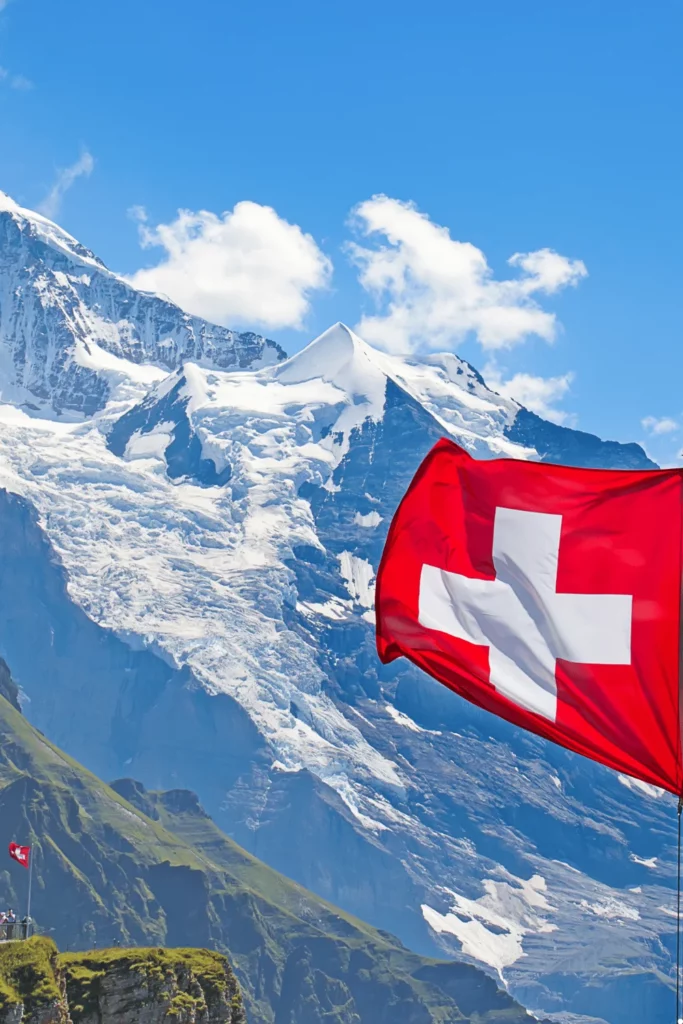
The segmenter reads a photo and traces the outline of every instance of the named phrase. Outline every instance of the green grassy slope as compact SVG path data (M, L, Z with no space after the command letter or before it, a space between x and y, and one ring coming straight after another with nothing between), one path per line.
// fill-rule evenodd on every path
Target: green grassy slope
M405 950L398 941L354 919L268 868L224 836L188 792L149 793L127 780L108 787L42 737L4 697L0 696L0 847L11 840L34 844L34 914L40 927L50 930L63 950L107 945L208 947L228 953L239 978L251 1024L447 1024L470 1021L474 1024L526 1024L532 1019L484 973L468 965L427 960ZM24 909L26 871L10 861L0 873L0 902Z

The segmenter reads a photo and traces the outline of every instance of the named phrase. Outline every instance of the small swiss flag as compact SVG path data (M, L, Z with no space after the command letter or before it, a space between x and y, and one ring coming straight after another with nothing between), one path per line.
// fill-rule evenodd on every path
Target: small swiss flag
M28 869L31 847L29 846L24 846L11 842L9 845L9 853L10 857Z
M378 654L384 663L403 656L470 701L514 723L627 774L679 794L683 793L681 742L680 656L683 523L683 471L626 471L583 469L505 459L478 461L452 442L441 440L426 457L394 517L378 573L376 597Z

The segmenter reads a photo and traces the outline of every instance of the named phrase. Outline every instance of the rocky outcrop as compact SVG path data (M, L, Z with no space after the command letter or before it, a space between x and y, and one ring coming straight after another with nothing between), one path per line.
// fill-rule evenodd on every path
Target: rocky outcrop
M14 941L0 945L0 1024L72 1024L68 1009L64 974L59 965L57 948L52 940L44 938L34 938L26 942Z
M31 1009L22 1002L11 1005L4 1010L0 1011L0 1021L4 1024L72 1024L65 1002L61 1000L55 1000L49 1004Z
M15 709L21 713L21 709L19 701L19 690L17 685L11 675L10 669L4 659L0 657L0 696L4 697Z
M225 956L204 949L146 949L109 950L61 956L60 965L65 974L69 1008L72 1024L161 1024L166 1021L175 1024L247 1024L237 981Z
M52 940L40 937L27 941L0 945L0 1024L163 1024L247 1024L238 983L226 958L218 953L200 949L115 949L60 955Z

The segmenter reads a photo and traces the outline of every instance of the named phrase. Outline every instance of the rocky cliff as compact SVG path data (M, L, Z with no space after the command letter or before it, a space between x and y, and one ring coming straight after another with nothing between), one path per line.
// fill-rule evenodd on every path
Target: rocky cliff
M14 941L0 945L0 1024L71 1024L67 1005L64 975L59 966L57 948L52 940L44 938L33 938L26 942Z
M72 1024L160 1024L171 1021L175 1024L247 1024L237 981L226 958L218 953L202 949L143 949L115 949L63 955L58 958L58 967L63 973Z
M220 954L200 949L115 949L59 955L53 940L37 936L27 942L0 945L0 1024L171 1024L247 1024L237 981L226 958Z

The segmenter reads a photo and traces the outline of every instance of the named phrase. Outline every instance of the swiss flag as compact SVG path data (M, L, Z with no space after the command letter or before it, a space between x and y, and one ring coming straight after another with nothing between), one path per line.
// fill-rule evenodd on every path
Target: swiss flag
M378 573L376 597L378 653L385 663L403 655L466 699L522 727L630 775L678 794L683 793L680 682L683 478L682 471L602 471L503 459L476 461L451 441L442 440L432 449L418 471L393 520Z
M15 860L26 868L28 868L31 848L30 846L22 846L13 842L9 843L9 856Z

